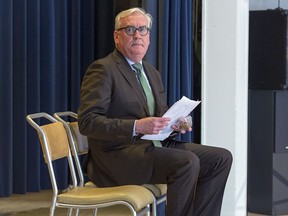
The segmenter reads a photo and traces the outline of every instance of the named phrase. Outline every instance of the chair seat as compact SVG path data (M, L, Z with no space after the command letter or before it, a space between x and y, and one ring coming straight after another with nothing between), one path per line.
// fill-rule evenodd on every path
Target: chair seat
M160 197L164 195L166 195L167 191L167 184L142 184L144 185L140 185L148 189L152 192L155 197ZM96 188L97 186L91 181L89 181L85 183L85 187Z
M148 189L153 193L155 197L160 197L166 194L167 192L167 184L143 184L142 186Z
M167 193L167 184L156 184L156 186L160 189L161 193L161 196Z
M98 186L96 185L91 181L89 181L85 183L85 187L95 188Z
M58 202L65 204L83 205L104 204L108 202L125 201L129 203L134 207L137 212L153 202L153 198L150 191L140 186L134 185L124 185L126 186L121 186L105 188L92 188L80 187L74 188L70 190L66 193L61 194L57 196Z

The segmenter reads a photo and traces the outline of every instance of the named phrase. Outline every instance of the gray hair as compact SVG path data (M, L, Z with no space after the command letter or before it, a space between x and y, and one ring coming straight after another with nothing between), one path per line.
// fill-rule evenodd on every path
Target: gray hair
M121 26L121 19L128 16L133 13L138 12L142 14L146 17L148 24L147 28L151 29L152 25L152 16L148 13L146 13L144 9L136 7L134 8L128 9L121 12L116 16L115 21L115 30L119 29Z

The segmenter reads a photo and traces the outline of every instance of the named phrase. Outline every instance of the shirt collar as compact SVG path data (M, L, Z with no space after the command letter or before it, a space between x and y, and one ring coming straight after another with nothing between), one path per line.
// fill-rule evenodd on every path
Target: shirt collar
M136 63L134 62L129 59L125 57L127 61L133 70L132 65ZM142 60L138 63L141 63L142 65Z

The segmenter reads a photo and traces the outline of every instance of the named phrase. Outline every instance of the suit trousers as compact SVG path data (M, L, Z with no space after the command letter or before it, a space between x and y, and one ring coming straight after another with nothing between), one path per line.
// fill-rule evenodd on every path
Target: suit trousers
M202 145L171 140L162 143L163 148L149 147L150 154L152 154L154 168L151 180L149 183L153 184L158 183L167 183L167 203L166 216L219 216L220 214L224 191L226 183L232 163L232 155L228 150L221 148Z

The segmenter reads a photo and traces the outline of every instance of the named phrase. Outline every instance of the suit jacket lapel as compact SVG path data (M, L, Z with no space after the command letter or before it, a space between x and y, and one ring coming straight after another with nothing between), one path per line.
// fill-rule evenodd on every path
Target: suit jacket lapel
M149 111L145 96L143 91L138 81L135 73L130 66L125 58L117 51L113 52L116 54L115 57L116 62L118 63L117 66L119 70L123 75L135 91L135 92L142 104L144 108L147 115L148 117L149 115Z

